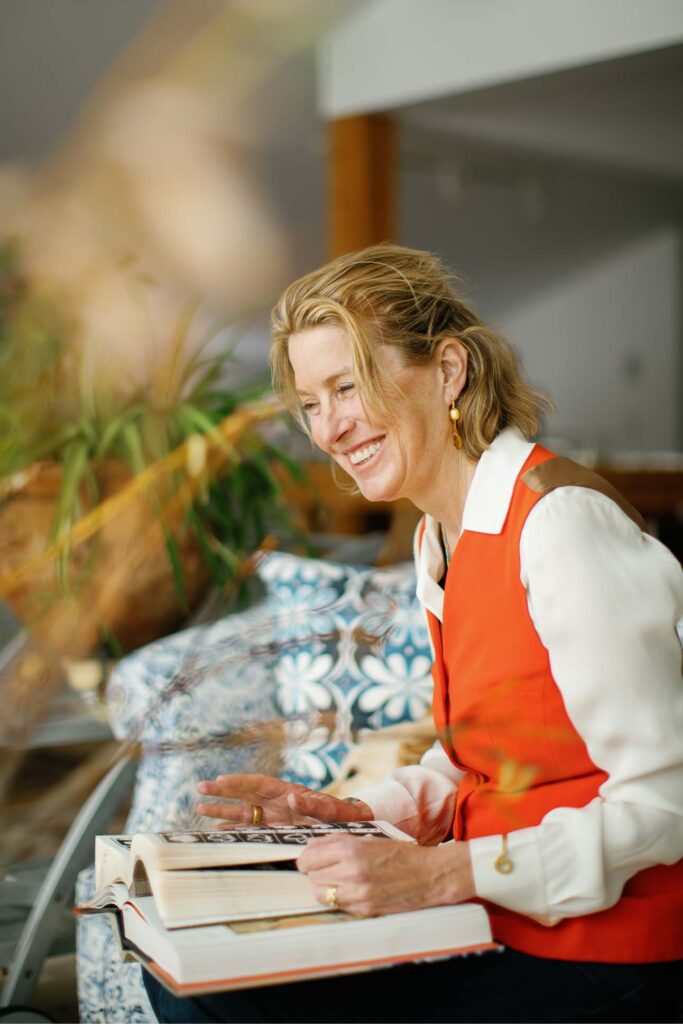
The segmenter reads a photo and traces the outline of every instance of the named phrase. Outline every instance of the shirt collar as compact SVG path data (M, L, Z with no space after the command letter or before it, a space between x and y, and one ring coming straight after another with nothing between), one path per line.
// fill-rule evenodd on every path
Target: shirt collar
M502 431L480 458L467 496L463 515L462 530L498 535L502 530L509 508L515 483L524 464L534 446L533 442L527 442L517 428L509 427Z
M516 479L535 444L525 440L517 428L509 427L502 431L480 458L466 499L461 530L494 535L501 532L507 515ZM416 544L417 595L422 604L442 621L443 615L443 590L439 584L445 568L438 521L427 514L421 548L418 554Z

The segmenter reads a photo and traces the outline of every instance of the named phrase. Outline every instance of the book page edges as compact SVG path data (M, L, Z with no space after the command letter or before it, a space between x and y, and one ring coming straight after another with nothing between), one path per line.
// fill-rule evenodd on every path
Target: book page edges
M489 951L501 951L504 947L493 941L453 949L435 950L428 952L346 962L278 972L263 973L241 977L202 982L179 983L165 970L126 940L128 945L143 965L168 991L177 996L197 996L258 986L282 984L292 981L310 980L349 973L357 973L376 968L388 967L411 962L424 961L476 954Z

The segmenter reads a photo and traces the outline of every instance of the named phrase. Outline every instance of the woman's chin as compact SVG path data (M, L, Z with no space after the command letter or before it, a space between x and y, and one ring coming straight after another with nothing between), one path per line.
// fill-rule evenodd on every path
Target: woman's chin
M399 489L395 483L385 480L368 478L366 479L355 477L355 481L361 493L368 501L375 502L387 502L395 500L400 496Z

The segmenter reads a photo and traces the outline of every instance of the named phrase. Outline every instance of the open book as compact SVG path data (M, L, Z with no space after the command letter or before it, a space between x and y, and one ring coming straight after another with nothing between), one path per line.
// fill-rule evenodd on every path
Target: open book
M390 824L379 822L351 822L339 824L315 824L300 826L250 826L202 832L197 831L119 836L98 836L96 842L96 895L83 912L121 907L131 900L153 895L157 913L167 928L283 915L324 913L327 908L315 899L313 888L307 877L297 871L294 861L310 838L339 833L414 841Z
M337 831L413 841L385 823L368 822L336 826L260 827L201 833L196 832L97 838L97 878L102 888L92 902L78 909L77 913L108 913L123 956L140 960L168 989L178 995L191 995L362 971L407 961L444 957L495 948L485 908L473 903L438 907L365 919L323 907L314 900L310 883L295 870L261 870L263 863L291 865L308 838ZM166 919L157 904L163 891ZM185 927L178 927L178 919L186 915ZM277 908L289 902L295 910ZM244 908L248 903L252 908L249 918Z

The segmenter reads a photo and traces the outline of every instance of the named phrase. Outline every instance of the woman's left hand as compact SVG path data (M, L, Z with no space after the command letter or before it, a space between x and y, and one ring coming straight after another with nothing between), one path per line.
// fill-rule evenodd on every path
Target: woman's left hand
M434 847L425 847L397 840L343 836L331 836L310 841L297 860L298 869L307 875L314 886L317 899L360 917L368 917L438 905L463 902L475 896L474 880L467 842L451 842Z

